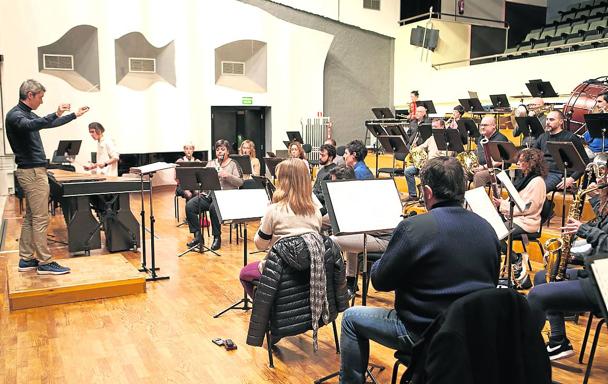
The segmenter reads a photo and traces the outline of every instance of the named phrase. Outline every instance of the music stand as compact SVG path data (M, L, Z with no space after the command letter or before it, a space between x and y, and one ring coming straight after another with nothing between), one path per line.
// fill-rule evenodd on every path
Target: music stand
M466 118L462 118L457 121L458 130L461 132L461 137L466 140L463 145L473 139L476 139L480 134L479 130L473 119Z
M368 120L364 123L367 129L366 136L367 141L367 133L370 132L374 136L376 140L373 147L375 155L375 177L378 178L378 163L379 159L378 142L379 142L378 137L382 135L384 136L388 135L385 125L379 122L371 120L372 121Z
M490 95L490 98L494 109L501 109L510 108L510 104L506 95L507 94L496 94L494 95Z
M300 144L304 144L304 142L300 132L298 131L287 131L286 133L290 142L298 141Z
M533 97L539 97L543 98L548 97L556 97L558 96L552 86L550 82L546 81L538 80L531 80L525 84L527 88L530 92Z
M252 170L250 156L248 155L242 155L232 154L228 156L235 161L240 167L243 174L247 175L251 175L252 174Z
M536 139L544 132L544 128L540 122L537 116L532 116L530 117L515 117L516 122L521 131L525 138L531 136ZM529 147L531 141L527 141L527 146Z
M285 160L285 159L277 157L265 157L263 159L265 163L266 167L273 179L273 181L276 180L276 168L279 163Z
M268 151L270 152L266 152L268 158L269 157L276 157L276 154L274 152Z
M553 158L559 170L563 172L563 179L562 202L566 201L566 181L568 173L580 172L582 173L586 170L586 165L577 149L572 142L559 142L547 141L547 148L550 154ZM565 208L566 204L562 204L562 228L565 224Z
M371 109L374 115L377 119L394 119L395 117L389 107L376 107Z
M206 161L190 161L188 162L184 161L180 161L176 162L177 166L177 168L196 168L205 167L208 162L208 161L204 160Z
M292 143L291 141L283 141L284 144L289 151L289 149Z
M422 123L424 124L419 124L417 128L422 142L424 142L429 138L432 136L432 125L429 123Z
M221 189L218 174L216 169L212 167L187 167L183 168L179 167L176 170L176 175L180 181L180 185L185 189L197 190L200 194L197 198L201 198L200 195L202 191L213 191ZM205 246L204 241L202 221L201 213L202 213L201 207L199 202L198 206L199 208L198 212L200 231L201 229L201 241L176 256L181 257L189 252L194 251L201 253L208 251L220 257L218 253Z
M488 147L488 151L492 160L495 162L502 162L504 170L506 163L517 163L517 158L518 150L512 142L506 142L490 141L483 145Z
M435 108L434 104L432 100L424 100L422 101L417 101L416 104L418 106L423 106L427 111L427 115L434 114L438 113L437 112Z
M243 266L247 265L247 259L248 253L247 248L248 244L247 233L247 223L251 221L256 221L260 219L264 216L268 206L268 198L265 191L261 189L246 189L240 190L217 190L212 192L213 202L220 222L226 222L243 224L244 228L243 234L244 238L243 243ZM243 289L243 297L242 299L216 314L212 317L216 318L228 311L234 309L241 309L245 311L250 309L249 305L250 301L245 289Z
M459 131L455 129L433 129L432 133L439 151L445 151L445 156L448 156L448 151L459 153L464 151Z
M384 179L358 180L339 180L322 183L322 188L331 225L334 235L363 234L364 238L362 273L363 282L362 305L366 305L368 271L367 270L367 235L373 233L391 231L401 222L402 207L398 189L394 179ZM374 196L373 200L369 200L369 196ZM361 220L360 217L366 217L366 220Z
M605 152L605 144L606 132L608 128L608 113L601 113L597 114L585 114L584 117L587 128L591 137L594 138L602 138L602 152Z
M276 189L274 185L268 178L264 176L260 176L252 175L252 179L256 181L258 183L264 186L264 188L267 194L269 200L272 200L273 194Z
M78 155L81 146L82 140L60 140L56 152L57 157L63 157L67 160L69 157L73 158Z
M469 98L467 99L459 99L460 105L466 110L464 111L473 112L484 112L484 110L478 98Z
M382 135L378 137L378 141L379 140L386 153L393 155L393 160L392 167L394 173L396 160L395 155L396 153L407 155L409 151L403 137L399 135Z
M153 281L169 279L169 276L157 276L156 271L160 269L156 267L155 260L155 236L154 229L155 219L153 211L153 195L152 178L157 171L178 167L175 163L156 162L154 163L138 167L133 167L128 171L132 173L140 175L141 216L141 221L142 231L141 235L142 247L142 262L139 271L149 273L150 277L145 280L149 281ZM147 268L146 263L145 222L144 193L144 176L148 174L149 182L150 231L150 238L151 268Z

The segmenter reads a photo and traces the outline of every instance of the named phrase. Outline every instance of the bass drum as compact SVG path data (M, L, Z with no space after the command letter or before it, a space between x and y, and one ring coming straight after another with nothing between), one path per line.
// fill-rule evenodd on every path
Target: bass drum
M582 135L586 130L585 126L584 115L590 113L595 106L597 96L608 91L608 76L598 77L598 78L585 81L577 86L573 91L568 101L564 106L563 112L567 119L570 119L569 130L577 134Z

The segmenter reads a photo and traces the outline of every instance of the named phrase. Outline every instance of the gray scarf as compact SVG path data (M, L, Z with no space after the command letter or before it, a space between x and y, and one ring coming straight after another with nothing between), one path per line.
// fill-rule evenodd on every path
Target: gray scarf
M324 257L325 249L322 236L318 233L304 233L302 237L307 246L310 256L310 304L312 316L313 340L313 350L316 352L318 348L317 334L319 326L319 320L322 318L324 324L329 323L329 304L327 299L326 284L326 273L324 263Z

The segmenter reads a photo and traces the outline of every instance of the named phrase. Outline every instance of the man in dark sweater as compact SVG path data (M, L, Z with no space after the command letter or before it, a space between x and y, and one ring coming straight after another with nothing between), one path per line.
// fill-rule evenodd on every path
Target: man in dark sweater
M508 138L498 131L495 118L492 116L484 116L479 125L481 135L476 139L477 147L475 152L479 162L479 166L475 171L473 179L475 187L485 186L490 183L491 179L488 167L501 167L503 163L494 161L491 159L486 159L484 150L480 142L484 137L491 142L508 142Z
M465 189L462 166L453 158L439 157L428 161L421 171L424 198L428 214L413 216L402 221L396 228L384 254L371 268L371 277L374 287L381 291L395 291L394 309L365 307L353 307L345 311L342 322L341 347L341 383L363 383L369 356L369 340L373 340L393 349L409 352L427 326L454 301L474 291L496 287L499 270L500 245L494 230L486 220L462 207Z
M334 162L334 158L336 157L336 149L333 145L329 144L323 144L319 150L320 155L319 158L319 164L321 167L317 173L317 176L313 188L313 192L319 201L325 206L324 198L321 185L326 180L330 180L331 177L330 172L336 165Z
M556 190L560 190L564 188L563 172L558 168L555 160L548 151L547 142L572 142L586 165L589 161L588 157L585 151L581 140L578 136L571 132L563 129L564 117L563 113L557 109L548 113L546 121L545 133L539 136L535 143L535 147L543 151L545 159L549 167L549 172L545 180L547 193ZM568 175L565 181L566 188L571 187L577 179L583 175L583 172L575 172Z
M54 128L65 124L80 116L88 111L88 107L81 107L77 112L62 116L66 112L70 110L70 104L61 104L56 112L43 117L37 116L34 112L43 102L43 98L46 90L43 85L36 81L30 79L22 83L19 90L19 103L7 113L5 126L8 140L15 157L15 161L18 168L15 173L17 179L25 194L27 204L19 242L19 271L37 270L37 274L67 274L71 269L61 266L52 260L47 241L49 184L46 169L47 160L39 131L46 128Z

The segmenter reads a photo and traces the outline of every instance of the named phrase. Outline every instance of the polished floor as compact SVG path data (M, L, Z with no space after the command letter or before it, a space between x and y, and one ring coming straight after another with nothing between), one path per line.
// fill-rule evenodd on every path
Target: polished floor
M249 313L238 310L230 311L215 320L213 315L243 297L237 275L243 263L242 243L228 242L228 226L224 226L223 245L220 257L210 254L189 253L180 258L175 256L184 250L190 237L186 226L177 227L173 209L173 189L164 187L155 192L154 203L157 265L161 276L171 276L168 280L147 283L147 292L142 294L9 312L6 289L6 266L9 258L16 258L21 219L17 202L12 196L7 201L3 216L7 224L6 238L0 254L0 293L2 297L0 316L0 383L303 383L307 383L338 369L339 357L335 352L331 327L320 330L320 350L314 355L310 334L283 339L279 344L274 369L269 368L266 349L249 347L245 344ZM553 365L554 380L563 383L582 383L584 367L573 357ZM608 383L608 329L604 328L597 354L590 383ZM389 383L394 351L372 344L371 362L388 368L377 376L380 383ZM576 351L580 348L586 318L581 318L578 324L568 323L568 332ZM62 214L52 217L49 234L56 240L66 239L66 232ZM393 303L392 294L379 293L371 289L368 305L389 307ZM239 348L229 352L210 341L217 337L232 339ZM53 253L58 258L69 257L66 247L58 243L51 243ZM122 252L133 265L140 265L140 253ZM138 198L132 198L133 210L138 219L140 207ZM249 235L251 239L257 224L249 224ZM250 261L261 257L261 253L249 256ZM103 249L92 254L104 254ZM250 240L249 249L255 248Z

